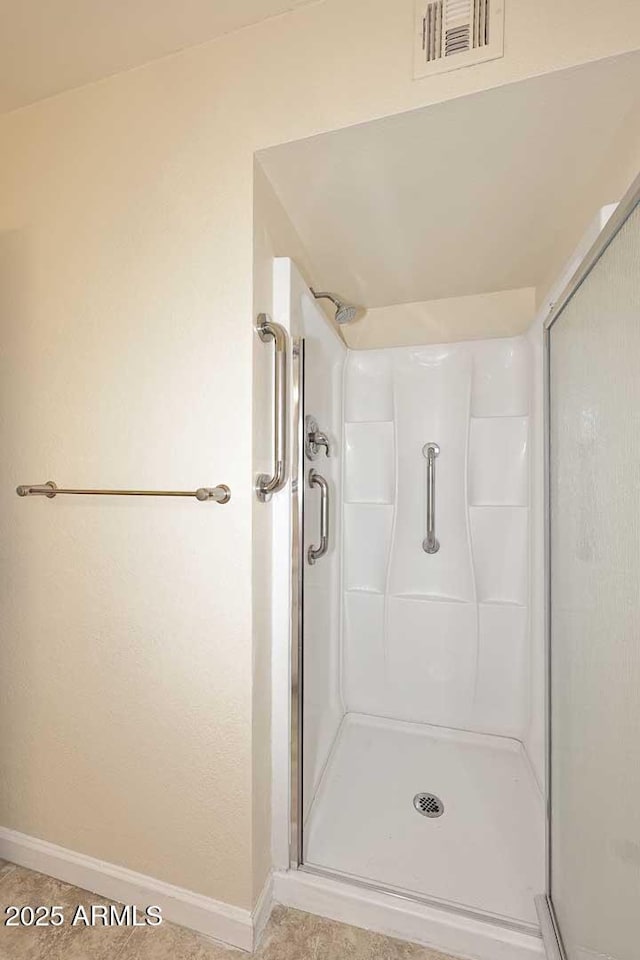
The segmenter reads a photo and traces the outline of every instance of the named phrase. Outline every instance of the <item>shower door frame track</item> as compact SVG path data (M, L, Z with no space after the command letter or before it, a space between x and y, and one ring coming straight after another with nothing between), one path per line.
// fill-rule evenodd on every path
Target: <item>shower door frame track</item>
M437 909L460 917L495 925L522 934L539 936L539 929L534 925L419 894L325 868L305 864L303 852L303 779L304 686L303 677L304 655L304 562L305 410L305 342L303 337L296 337L292 339L291 360L291 543L290 568L291 572L290 715L290 781L289 866L291 870L348 884L355 888L384 894L409 904L414 903Z
M297 337L292 340L291 361L291 404L293 428L291 432L291 462L292 466L291 487L291 646L290 655L291 701L290 806L289 859L291 869L301 868L303 860L303 751L303 698L304 574L304 515L305 395L305 342L303 337Z
M535 899L544 944L548 960L568 960L552 898L552 848L551 844L552 824L552 714L551 693L552 671L551 648L551 568L550 433L551 390L550 377L550 331L567 305L586 279L633 212L640 204L640 173L635 179L556 300L551 304L544 326L543 363L544 441L544 524L545 590L545 716L546 734L545 741L546 793L546 892Z

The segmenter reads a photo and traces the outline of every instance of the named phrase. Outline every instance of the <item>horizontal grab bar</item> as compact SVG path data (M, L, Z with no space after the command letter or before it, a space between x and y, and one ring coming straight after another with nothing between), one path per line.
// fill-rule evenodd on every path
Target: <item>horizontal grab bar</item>
M17 487L16 492L19 497L38 496L45 496L50 499L60 495L138 496L167 497L192 497L202 502L211 501L224 504L230 500L231 492L227 485L221 484L212 488L200 488L194 491L142 490L88 489L58 488L54 481L49 481L44 484L34 485L21 485Z

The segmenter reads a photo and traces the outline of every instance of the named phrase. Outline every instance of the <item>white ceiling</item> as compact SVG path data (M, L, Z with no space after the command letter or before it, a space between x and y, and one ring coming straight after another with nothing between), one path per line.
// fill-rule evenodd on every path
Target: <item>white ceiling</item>
M5 112L61 92L131 68L303 5L311 0L0 0L0 112Z
M560 256L569 254L600 205L619 199L621 167L635 159L640 170L640 53L632 53L263 151L258 157L306 247L317 285L368 307L460 296L544 284Z

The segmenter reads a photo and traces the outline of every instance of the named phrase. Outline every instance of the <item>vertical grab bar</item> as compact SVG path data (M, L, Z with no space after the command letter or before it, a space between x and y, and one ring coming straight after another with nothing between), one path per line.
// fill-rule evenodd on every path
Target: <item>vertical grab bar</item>
M426 502L427 524L427 534L422 544L423 550L429 554L436 554L440 548L440 544L435 534L435 460L441 451L437 443L427 443L423 448L423 455L427 461L427 493Z
M257 317L256 330L263 343L273 338L275 347L274 358L274 426L273 430L274 442L274 472L272 476L261 474L256 479L255 490L259 501L268 502L272 495L282 489L286 482L286 413L287 391L287 334L282 326L272 321L268 314L262 313Z
M329 486L327 480L319 474L316 470L312 469L309 474L309 482L310 486L319 486L321 493L320 530L320 543L318 547L310 546L308 549L308 563L313 566L316 561L324 556L328 552L329 534Z

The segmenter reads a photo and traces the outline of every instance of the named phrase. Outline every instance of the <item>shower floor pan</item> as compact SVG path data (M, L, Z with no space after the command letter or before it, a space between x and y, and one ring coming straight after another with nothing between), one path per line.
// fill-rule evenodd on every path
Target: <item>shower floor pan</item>
M333 872L524 924L537 924L533 897L544 890L544 803L521 743L515 740L349 713L343 720L304 828L306 865ZM435 818L421 815L416 794L433 794L441 801L445 812Z

